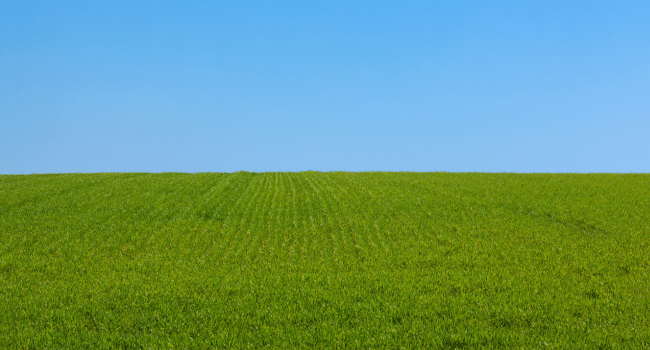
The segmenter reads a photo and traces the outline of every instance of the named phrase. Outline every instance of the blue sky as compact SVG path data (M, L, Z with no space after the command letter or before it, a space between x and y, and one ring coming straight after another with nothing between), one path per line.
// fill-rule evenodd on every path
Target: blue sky
M0 174L118 172L347 171L551 172L650 172L650 1L219 1L191 2L147 1L8 2L0 13Z

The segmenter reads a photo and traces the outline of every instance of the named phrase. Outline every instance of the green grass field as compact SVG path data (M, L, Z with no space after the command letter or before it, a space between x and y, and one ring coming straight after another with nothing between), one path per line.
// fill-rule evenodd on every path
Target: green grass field
M64 349L87 348L171 349L286 348L470 349L477 348L650 349L650 174L336 173L238 173L160 174L127 173L0 176L0 348Z

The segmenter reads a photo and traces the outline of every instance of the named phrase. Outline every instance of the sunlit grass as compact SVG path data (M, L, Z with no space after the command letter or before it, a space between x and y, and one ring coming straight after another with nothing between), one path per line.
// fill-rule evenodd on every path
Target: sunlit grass
M390 348L650 348L650 204L650 174L343 173L238 173L226 174L80 174L0 176L0 348Z

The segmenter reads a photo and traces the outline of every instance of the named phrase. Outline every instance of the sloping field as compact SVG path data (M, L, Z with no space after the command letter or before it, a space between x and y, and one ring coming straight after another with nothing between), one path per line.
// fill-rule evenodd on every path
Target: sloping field
M251 173L241 172L189 174L81 174L0 176L0 348L200 348L568 348L650 348L650 174L517 174L443 173Z

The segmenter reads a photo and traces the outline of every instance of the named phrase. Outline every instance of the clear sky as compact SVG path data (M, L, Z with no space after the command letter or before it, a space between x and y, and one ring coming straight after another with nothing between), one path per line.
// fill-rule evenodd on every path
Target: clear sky
M0 7L0 174L116 172L351 171L547 172L650 172L650 1L235 1L8 1Z

